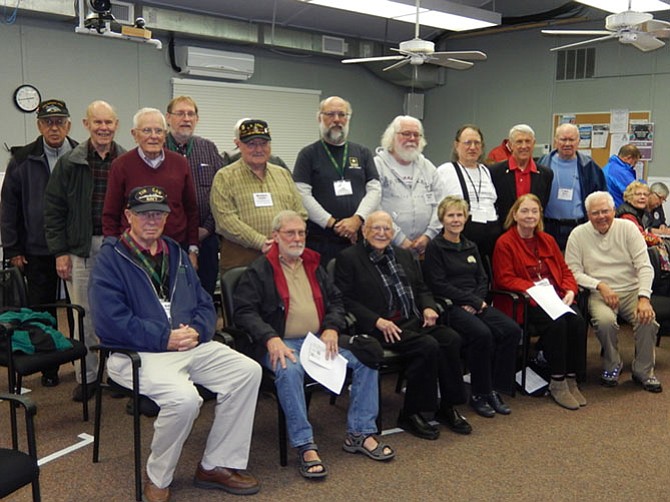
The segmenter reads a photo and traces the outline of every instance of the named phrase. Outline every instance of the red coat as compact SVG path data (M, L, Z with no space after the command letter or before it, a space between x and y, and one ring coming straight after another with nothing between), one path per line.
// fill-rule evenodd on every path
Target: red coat
M494 288L520 292L524 292L535 285L528 271L528 267L537 265L537 258L531 254L521 238L515 226L513 226L497 239L493 255ZM557 287L559 296L563 297L569 289L576 294L578 290L578 285L563 256L554 238L547 233L538 231L535 235L537 236L539 257L547 266L553 282ZM511 300L503 297L498 297L495 306L518 321L519 314L513 317Z

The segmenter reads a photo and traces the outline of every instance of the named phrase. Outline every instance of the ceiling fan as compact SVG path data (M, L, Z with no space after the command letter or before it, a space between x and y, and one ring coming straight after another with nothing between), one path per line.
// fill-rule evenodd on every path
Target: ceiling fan
M348 59L342 60L343 64L382 61L397 61L382 70L389 71L410 64L415 67L426 63L453 69L464 70L471 68L474 64L470 61L487 60L486 53L479 51L457 51L435 52L435 46L433 42L421 39L419 35L420 25L419 21L420 7L420 0L416 0L415 38L411 40L400 42L399 48L390 48L399 55Z
M628 10L607 16L605 22L605 30L542 30L543 34L562 35L603 35L596 38L552 48L551 51L555 51L617 38L620 43L632 45L641 51L646 52L661 48L666 45L660 38L670 38L670 22L655 20L652 14L631 10L631 0L628 1Z

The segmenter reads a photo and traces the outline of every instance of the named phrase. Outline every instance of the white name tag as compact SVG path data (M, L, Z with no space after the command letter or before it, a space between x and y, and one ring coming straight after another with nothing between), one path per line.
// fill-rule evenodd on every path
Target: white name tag
M334 182L334 191L336 196L345 196L353 194L353 190L352 186L351 181L347 180L338 180Z
M558 200L572 201L573 197L573 189L569 188L560 188L559 187L557 196Z
M435 198L435 196L433 192L426 192L428 193L424 193L424 202L427 204L433 205L436 203Z
M160 303L162 307L165 312L169 322L171 319L170 302L166 300L160 300Z
M262 193L254 193L253 195L254 199L254 203L256 207L273 207L272 194L268 192Z

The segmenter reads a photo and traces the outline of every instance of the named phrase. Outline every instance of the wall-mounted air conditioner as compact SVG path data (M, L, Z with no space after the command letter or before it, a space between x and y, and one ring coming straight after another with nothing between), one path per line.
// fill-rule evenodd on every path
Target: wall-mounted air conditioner
M202 76L225 79L242 80L248 80L253 75L254 69L254 56L246 54L189 46L175 47L176 61L183 75Z

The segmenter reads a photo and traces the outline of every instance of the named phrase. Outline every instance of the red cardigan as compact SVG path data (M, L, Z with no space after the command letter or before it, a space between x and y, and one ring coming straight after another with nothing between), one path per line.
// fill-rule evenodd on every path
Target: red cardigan
M531 254L519 234L515 225L498 238L494 249L493 262L494 288L523 292L535 285L528 272L528 267L537 264L537 258ZM578 289L577 283L553 237L547 233L538 231L535 235L537 236L539 257L547 266L553 281L557 286L559 296L564 296L568 290L574 291L576 297ZM512 300L499 296L495 306L512 317Z

